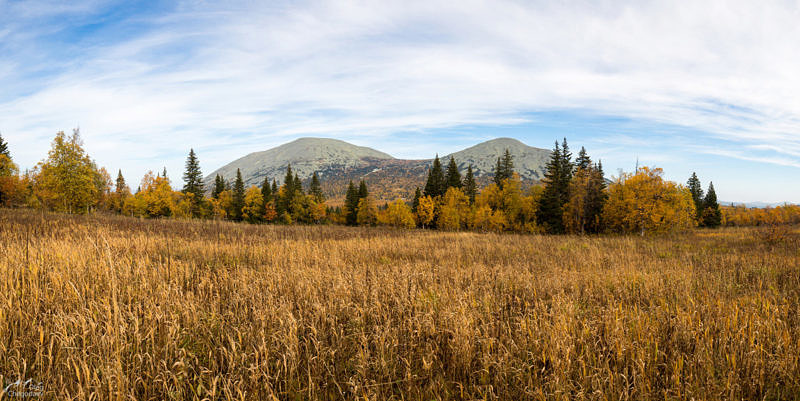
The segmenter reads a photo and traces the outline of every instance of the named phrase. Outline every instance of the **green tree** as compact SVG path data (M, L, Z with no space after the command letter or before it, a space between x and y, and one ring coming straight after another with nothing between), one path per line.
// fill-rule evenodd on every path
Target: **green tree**
M237 221L241 221L243 216L243 209L245 205L245 191L244 184L241 173L240 169L237 169L236 179L234 185L233 194L232 211L231 216L233 220Z
M445 177L446 189L451 187L456 188L462 188L461 174L460 173L457 165L453 157L451 156Z
M351 180L348 187L346 194L345 205L345 221L347 225L357 225L357 211L358 207L359 197L358 191Z
M265 176L264 180L262 184L261 190L263 202L265 205L270 203L272 199L273 193L268 176Z
M369 193L366 184L364 180L361 180L359 184L358 192L358 196L359 200L368 197Z
M431 169L429 170L427 180L423 192L424 196L436 197L437 196L441 196L445 193L446 185L443 170L437 154L433 162Z
M226 184L224 179L218 174L215 177L215 183L214 187L212 191L212 198L215 199L219 199L219 194L226 190Z
M477 185L475 181L473 171L471 163L468 167L466 174L464 178L463 186L464 192L467 196L469 198L470 204L474 204L477 193Z
M702 222L702 217L704 202L703 203L704 197L703 190L700 181L695 172L693 172L691 177L687 180L687 186L692 196L692 199L695 205L697 214L696 215L697 220Z
M421 191L419 187L416 187L414 198L413 197L412 203L411 210L413 214L416 214L417 210L419 206L420 199L422 196Z
M589 171L592 167L592 163L590 158L587 153L584 147L581 147L579 154L575 162L575 170L582 169L585 171Z
M8 143L2 138L2 135L0 135L0 155L5 155L10 161L12 158L8 147Z
M572 174L572 166L568 159L571 157L567 148L566 150L556 141L555 145L545 169L544 180L544 187L537 212L537 222L544 227L550 233L564 233L563 214L564 205L569 201L569 186ZM566 139L563 144L566 146Z
M511 178L513 174L514 170L513 157L510 153L509 149L506 149L503 156L497 159L493 179L495 184L501 189L504 181Z
M199 162L193 149L191 149L185 164L186 168L183 177L185 183L182 192L185 193L194 193L195 199L200 200L203 196L204 188L202 180L202 173L199 164Z
M717 227L721 225L722 216L713 184L712 181L709 186L704 199L703 200L702 225L706 227Z
M317 172L314 172L312 176L311 182L309 188L310 195L314 198L315 202L320 203L324 202L325 198Z

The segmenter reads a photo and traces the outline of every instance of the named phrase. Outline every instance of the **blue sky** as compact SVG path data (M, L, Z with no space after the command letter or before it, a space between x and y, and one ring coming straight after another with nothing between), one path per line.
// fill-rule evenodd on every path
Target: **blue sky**
M666 177L682 183L695 170L705 185L713 179L720 199L738 201L800 202L800 5L795 1L706 1L702 2L644 1L329 1L253 2L18 1L0 0L0 132L9 143L16 162L26 169L45 157L55 132L80 127L89 154L112 173L121 168L129 182L137 183L146 171L166 168L177 182L190 146L196 149L205 173L249 152L263 150L303 136L335 137L406 158L424 158L456 151L493 137L512 136L532 146L550 148L555 139L567 137L574 150L584 145L592 157L602 159L608 175L632 170L636 163L664 168Z

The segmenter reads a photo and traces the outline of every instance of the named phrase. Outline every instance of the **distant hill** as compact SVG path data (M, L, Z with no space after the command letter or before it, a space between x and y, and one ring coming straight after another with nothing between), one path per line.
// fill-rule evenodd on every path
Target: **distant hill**
M237 168L241 170L246 186L255 185L260 186L266 177L281 184L284 178L287 164L291 164L293 170L305 183L316 171L319 175L326 193L334 202L342 197L349 181L365 180L372 194L379 200L390 200L398 197L408 199L412 197L416 187L424 185L426 174L434 159L414 160L397 159L388 154L366 147L357 146L340 140L320 138L302 138L265 151L251 153L224 166L205 177L206 188L210 190L217 174L230 181L234 179ZM543 177L545 166L551 151L528 146L515 139L499 138L484 142L452 154L463 175L471 163L479 185L484 185L489 182L497 159L507 148L514 158L515 169L520 175L525 185L531 185ZM445 167L451 155L446 155L440 158Z

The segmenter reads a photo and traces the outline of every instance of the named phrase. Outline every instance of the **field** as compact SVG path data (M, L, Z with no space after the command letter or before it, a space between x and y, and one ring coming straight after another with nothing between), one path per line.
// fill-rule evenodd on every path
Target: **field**
M109 216L79 217L20 210L0 210L0 374L4 387L20 379L42 384L42 399L153 400L226 399L537 400L800 399L800 234L797 227L774 236L758 228L706 230L668 237L612 237L532 236L313 226L261 226L205 221L142 220Z

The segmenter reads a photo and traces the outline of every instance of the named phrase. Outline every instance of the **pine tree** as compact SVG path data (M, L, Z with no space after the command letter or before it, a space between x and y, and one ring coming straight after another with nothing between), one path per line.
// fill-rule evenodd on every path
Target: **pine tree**
M220 194L221 193L226 190L226 183L224 179L218 174L217 174L215 178L215 183L214 187L212 191L212 196L214 199L218 199Z
M11 159L11 155L8 147L8 143L7 142L3 140L2 135L0 135L0 155L4 155L10 159Z
M459 189L462 187L461 176L456 163L453 157L451 156L448 166L445 178L446 188L454 187Z
M475 181L471 163L468 167L467 172L465 176L463 186L464 192L468 197L470 201L470 204L474 204L477 193L477 186Z
M286 191L293 191L294 187L294 176L290 164L287 164L287 168L286 173L283 184Z
M184 194L191 193L194 195L194 200L195 204L199 203L202 199L204 190L202 179L202 174L200 169L199 162L193 149L190 149L189 155L186 161L186 169L183 176L185 184L182 191Z
M166 178L168 178L167 173L166 167L163 167L163 171L162 172L161 177Z
M357 209L359 200L358 191L351 180L348 187L346 194L345 205L345 220L347 225L357 225Z
M242 211L244 207L245 203L245 191L244 184L241 173L240 169L237 169L237 173L233 191L233 196L232 209L233 207L232 216L233 220L238 221L242 221Z
M572 154L570 153L566 138L564 137L561 148L561 174L559 178L560 180L560 194L562 205L569 200L569 195L568 188L574 172L574 166L571 159Z
M122 174L121 169L119 170L118 171L118 175L116 180L115 191L118 195L124 192L127 187L125 180Z
M445 184L446 186L444 175L440 161L437 154L434 160L431 168L428 173L428 177L423 191L424 195L434 197L443 195L446 189Z
M320 181L317 172L314 172L311 180L309 192L314 198L317 203L322 203L325 199L324 194L322 190Z
M417 210L419 206L420 199L422 195L419 187L416 187L415 194L412 203L412 208L411 206L412 213L416 214Z
M702 223L702 219L704 203L704 197L703 192L700 181L697 176L695 172L693 172L691 177L687 180L687 186L692 196L692 198L696 208L696 219Z
M274 197L277 197L278 193L278 188L277 184L276 179L273 179L271 187L271 191Z
M588 225L587 232L592 233L599 233L603 231L602 213L606 203L608 196L606 192L607 185L605 179L601 160L592 169L592 174L589 181L590 182L587 216Z
M702 225L708 227L717 227L721 225L721 213L713 184L713 182L711 182L704 198L703 203Z

